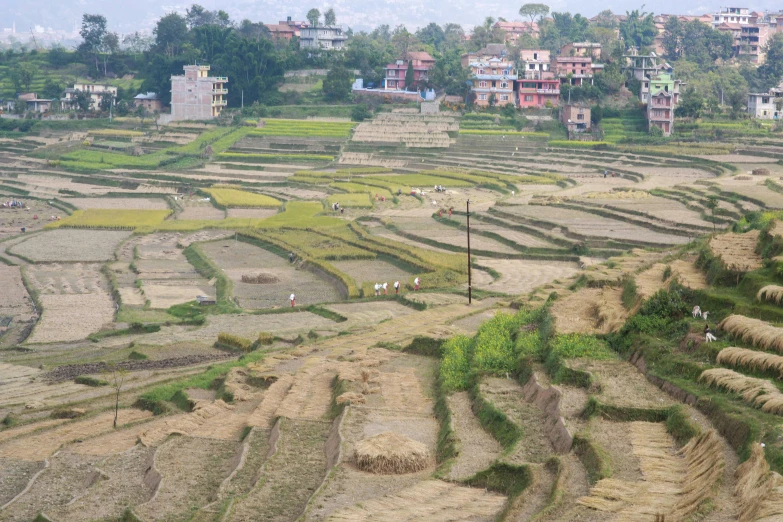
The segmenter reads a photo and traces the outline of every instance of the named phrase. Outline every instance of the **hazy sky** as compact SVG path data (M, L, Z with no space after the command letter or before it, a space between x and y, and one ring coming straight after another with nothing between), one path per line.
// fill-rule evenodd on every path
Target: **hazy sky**
M519 19L518 10L523 2L515 3L503 0L335 0L329 2L309 0L199 0L205 8L227 10L234 20L246 18L271 24L290 16L302 20L310 7L317 7L322 11L332 6L337 14L338 23L359 30L365 30L384 23L394 26L402 23L411 28L424 25L432 21L442 24L450 22L459 23L469 27L482 21L487 16ZM10 27L15 20L18 32L28 31L34 25L59 29L72 29L83 13L100 13L107 17L111 29L123 32L152 28L157 19L171 11L182 11L194 2L168 3L172 0L137 0L133 2L108 0L0 0L0 27ZM616 0L580 2L575 0L552 0L547 3L551 10L578 12L589 18L605 8L617 13L641 7L642 2L637 0ZM717 10L720 3L708 3L703 0L694 1L661 0L647 3L646 9L659 13L700 14ZM748 5L752 10L781 9L771 0L760 0L760 4Z

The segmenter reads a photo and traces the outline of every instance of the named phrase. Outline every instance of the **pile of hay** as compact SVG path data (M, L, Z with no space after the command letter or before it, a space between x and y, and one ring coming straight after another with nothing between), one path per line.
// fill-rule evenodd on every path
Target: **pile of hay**
M757 347L769 350L774 350L783 354L783 328L776 327L769 324L764 321L740 315L730 315L718 324L719 328L740 339L744 342L749 342Z
M336 404L341 405L346 403L351 404L364 404L366 401L365 397L361 394L353 392L347 392L342 394L336 398Z
M760 444L752 444L751 457L738 467L736 473L737 482L735 488L735 494L739 500L740 513L739 522L748 522L758 520L779 520L783 513L783 477L777 473L771 472L764 455L764 450Z
M686 520L708 499L713 495L716 486L722 477L725 464L720 440L714 430L709 430L699 435L694 437L677 453L686 459L687 470L682 482L682 487L675 507L671 514L674 520Z
M770 173L769 169L763 168L755 168L757 169L752 169L752 175L757 175L768 176L771 174Z
M267 284L278 283L279 279L273 275L262 273L257 274L244 274L240 277L242 282L248 284Z
M740 366L759 371L775 371L779 373L779 377L783 380L783 356L776 355L764 352L742 348L734 347L728 347L720 351L717 357L717 363L730 366Z
M357 467L365 471L378 474L401 474L419 471L427 467L430 462L430 455L426 445L399 434L391 432L387 432L359 441L355 446L355 458Z
M773 285L768 285L761 288L757 294L757 301L768 301L780 304L783 299L783 286Z
M767 380L749 377L731 370L720 368L705 370L698 379L710 385L728 390L742 396L744 400L768 413L783 415L783 395L774 384Z
M595 192L584 195L583 197L589 199L643 199L649 197L649 193L644 191L624 190L617 190L619 191L603 192Z
M762 268L763 265L761 256L756 253L756 246L758 242L759 230L752 230L745 233L726 233L715 236L709 241L710 248L714 255L720 257L724 265L729 269L736 272L745 272Z

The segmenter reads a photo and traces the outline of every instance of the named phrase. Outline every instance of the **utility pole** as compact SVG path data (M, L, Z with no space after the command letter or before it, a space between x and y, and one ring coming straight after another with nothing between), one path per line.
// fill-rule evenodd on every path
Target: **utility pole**
M466 203L467 207L467 241L468 263L468 293L469 305L472 304L472 292L471 269L471 260L470 237L470 212L469 207L470 203L469 198Z

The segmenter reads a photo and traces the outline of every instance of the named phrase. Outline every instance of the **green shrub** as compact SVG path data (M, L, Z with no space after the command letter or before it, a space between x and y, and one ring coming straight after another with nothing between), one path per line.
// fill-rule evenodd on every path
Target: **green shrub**
M475 344L473 359L474 366L479 371L500 375L514 372L516 360L512 335L520 327L519 316L502 313L499 313L492 319L484 323L479 329L474 340Z
M614 358L614 354L608 348L604 342L593 336L576 333L564 334L556 336L552 343L552 350L558 356L565 359L581 358L604 359L610 359Z
M516 340L514 349L516 357L518 358L533 356L537 356L541 348L541 338L538 331L524 331L518 333Z
M263 345L265 346L270 345L274 343L275 337L271 333L265 332L260 332L257 340L259 345Z
M623 279L622 286L621 300L624 306L627 310L631 310L636 303L637 297L637 288L634 277L627 276Z
M148 359L148 356L142 353L136 351L132 351L128 356L129 361L130 360L144 360Z
M90 377L86 376L79 376L74 379L74 383L94 387L99 387L108 385L108 382Z
M443 386L446 391L454 391L467 389L470 383L470 349L472 341L469 337L462 335L457 335L445 342L443 346L443 360L440 367L440 375L442 380Z

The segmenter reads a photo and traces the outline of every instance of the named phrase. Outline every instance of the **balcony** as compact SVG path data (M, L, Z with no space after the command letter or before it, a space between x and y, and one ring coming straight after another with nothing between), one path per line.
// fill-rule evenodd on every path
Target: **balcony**
M219 95L223 94L223 95L228 93L228 89L223 88L221 89L213 89L212 92L213 95Z
M671 117L667 115L655 114L650 114L648 118L650 121L654 121L667 122L671 121Z
M227 100L223 99L224 100L213 100L211 104L213 108L214 107L221 106L226 106L227 104Z
M226 83L228 82L228 78L226 77L212 77L211 80L215 83Z

